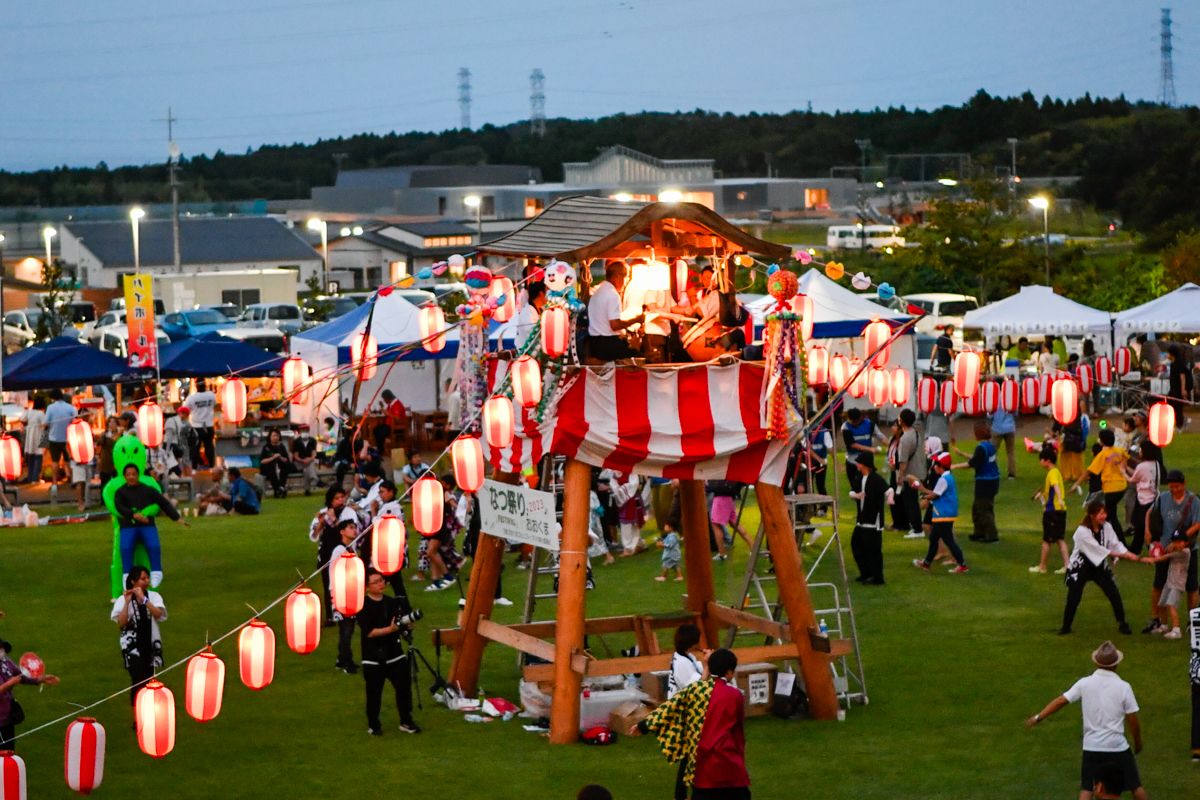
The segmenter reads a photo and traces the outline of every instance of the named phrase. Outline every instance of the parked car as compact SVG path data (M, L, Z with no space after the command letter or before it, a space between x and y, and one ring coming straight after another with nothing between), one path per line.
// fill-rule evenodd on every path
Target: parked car
M40 308L26 308L5 313L3 320L3 336L5 348L20 349L26 346L37 343L46 337L39 337L38 332L39 323L46 312ZM59 335L74 338L78 337L79 331L73 325L64 323Z
M247 306L239 318L240 324L244 327L258 327L275 328L289 335L299 332L303 327L303 315L299 306L294 304L272 303L258 303Z
M99 332L94 344L99 349L123 359L128 359L128 328L122 323L107 326ZM159 348L172 341L162 329L156 327L156 338Z
M79 334L80 341L99 348L103 333L117 326L125 330L126 312L122 310L116 311L110 310L103 314L97 319L84 325ZM167 335L160 326L156 324L156 330L161 338L165 338L169 341Z
M216 311L231 320L236 321L242 312L238 306L233 303L225 303L203 306L200 308Z
M222 330L220 334L269 351L276 354L286 354L288 350L288 336L279 330L267 327L250 327L238 326L233 328Z
M922 309L926 314L915 326L917 332L937 335L948 325L954 325L955 331L953 338L961 346L964 314L978 307L978 302L975 297L960 294L942 293L904 294L904 299L908 304Z
M235 326L234 322L218 312L210 309L194 309L167 314L163 319L161 326L172 341L195 337L211 332L220 332Z
M109 310L121 311L125 310L125 300L123 296L119 296L110 300ZM154 299L154 305L156 317L161 318L167 314L164 303L161 299Z
M319 322L335 319L357 308L360 304L355 298L343 295L318 295L305 300L304 309L304 314L306 321ZM318 310L324 313L318 314Z

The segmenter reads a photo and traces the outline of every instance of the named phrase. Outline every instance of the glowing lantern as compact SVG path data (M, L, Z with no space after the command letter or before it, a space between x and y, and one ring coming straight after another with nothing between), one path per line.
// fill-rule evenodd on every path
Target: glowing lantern
M1095 381L1102 385L1109 385L1112 381L1113 374L1112 361L1106 356L1098 356L1095 362Z
M402 569L405 556L406 542L406 533L404 524L397 516L386 514L375 520L372 541L371 559L374 568L384 575L390 575Z
M874 406L880 407L888 403L891 398L891 384L892 376L888 371L881 370L870 370L867 381L867 395Z
M362 608L364 603L365 569L363 561L355 554L348 551L328 565L331 602L334 608L345 617L355 616Z
M886 366L890 355L890 347L888 343L891 337L891 328L884 322L877 320L867 324L863 332L865 356L869 357L878 350L878 354L871 360L871 366L876 369L880 369Z
M1093 376L1093 367L1090 365L1080 365L1077 371L1077 377L1079 385L1079 389L1082 394L1087 395L1091 393L1094 385Z
M978 390L981 368L981 359L978 353L971 351L962 351L955 358L954 385L955 391L959 396L964 398L974 396Z
M918 383L917 396L917 402L919 410L924 414L930 414L937 407L938 385L935 379L927 376L920 379Z
M195 655L189 660L186 673L185 707L187 714L200 723L210 721L218 715L221 709L225 677L225 664L209 647L206 651Z
M1116 350L1114 354L1114 364L1115 370L1118 376L1123 376L1129 373L1131 369L1131 353L1128 347L1121 347Z
M989 380L982 384L980 391L982 403L982 409L985 414L994 414L1000 404L1001 384L995 381Z
M851 374L849 361L842 354L836 354L829 361L829 377L828 381L830 386L835 392L840 391L845 387Z
M502 304L496 305L492 313L492 318L496 321L502 323L511 320L516 312L516 301L514 285L510 278L503 276L497 276L492 279L489 289L489 297L497 302L502 295L504 299Z
M1073 422L1078 415L1079 397L1079 388L1073 380L1059 380L1054 383L1052 389L1051 406L1054 419L1062 425L1067 425Z
M677 259L674 264L675 276L675 301L681 303L686 296L686 290L689 274L689 270L687 262L682 259Z
M455 478L457 484L462 491L470 493L477 492L483 483L484 477L484 458L481 444L477 436L460 436L452 443L451 452Z
M64 770L66 783L73 791L86 795L101 785L103 779L106 744L105 728L93 718L82 717L76 719L68 725L65 738L65 747ZM1 792L0 796L8 796Z
M891 401L895 406L900 407L905 406L909 401L911 390L911 376L905 368L901 367L897 367L892 371L891 378Z
M828 381L829 365L829 358L828 351L820 345L814 345L807 350L807 383L814 386L823 385Z
M948 417L956 412L958 399L953 382L949 381L944 381L941 385L939 392L939 411Z
M164 430L163 413L161 408L154 400L147 400L138 407L137 414L137 430L139 440L148 448L157 448L162 444Z
M303 403L306 398L307 392L307 385L310 375L309 368L306 362L297 355L293 355L284 361L282 372L282 388L285 398L291 402Z
M275 654L275 638L272 629L264 622L258 619L253 619L241 629L238 640L240 679L251 690L261 690L270 684L273 679ZM331 576L331 595L332 593L332 574Z
M22 471L21 447L17 439L6 433L0 435L0 476L6 481L15 481L20 478ZM30 476L32 480L37 480L39 476Z
M89 423L82 419L76 418L69 425L67 431L67 442L70 458L77 463L82 464L89 463L94 456L94 443L92 431Z
M850 374L855 376L850 384L849 393L852 397L858 399L866 395L867 389L867 372L863 368L863 362L855 356L850 361L848 367Z
M443 490L440 482L435 478L426 476L421 478L412 485L412 509L414 526L425 538L438 534L442 527L444 503Z
M977 392L970 396L961 398L961 409L963 413L969 416L977 416L981 414L983 408L981 393Z
M540 401L542 392L541 371L540 366L536 360L527 355L519 358L514 362L511 368L512 388L515 402L524 407L536 406Z
M1041 406L1050 404L1053 386L1058 379L1056 375L1049 373L1043 373L1037 377L1038 393L1038 405Z
M351 365L357 374L359 381L367 381L375 375L377 367L378 345L375 336L364 331L356 334L352 339L350 349Z
M511 400L504 396L495 396L488 399L483 405L483 426L485 435L490 446L496 449L503 449L510 446L514 436L515 420L514 410Z
M1148 423L1149 438L1156 446L1163 447L1169 445L1173 438L1176 426L1175 413L1174 408L1166 402L1157 402L1150 407Z
M1007 379L1001 384L1000 397L1000 403L1004 410L1010 414L1016 414L1020 407L1020 401L1021 395L1020 386L1015 379Z
M306 586L301 586L289 595L285 608L285 622L287 642L290 649L300 655L306 655L312 652L318 647L320 640L322 608L320 598Z
M1040 394L1038 378L1030 376L1025 378L1021 381L1020 402L1022 410L1026 413L1031 413L1037 410L1040 405L1039 400Z
M421 308L419 314L419 333L425 350L431 353L437 353L444 349L446 343L444 314L441 308L435 304L430 304Z
M541 319L541 338L542 348L546 355L552 358L557 358L566 353L569 346L571 329L570 316L566 308L558 306L544 310Z
M232 423L238 423L245 419L247 411L247 389L245 384L240 378L232 377L226 381L222 389L222 413L225 419Z
M161 758L170 753L175 744L175 708L173 693L157 679L153 678L136 694L135 707L135 715L138 743L141 750L152 757Z
M813 328L815 321L815 313L812 298L805 294L798 294L793 298L792 305L794 311L801 316L801 323L800 325L802 340L807 341L812 338Z
M27 800L27 788L26 769L24 761L11 750L0 751L0 800Z

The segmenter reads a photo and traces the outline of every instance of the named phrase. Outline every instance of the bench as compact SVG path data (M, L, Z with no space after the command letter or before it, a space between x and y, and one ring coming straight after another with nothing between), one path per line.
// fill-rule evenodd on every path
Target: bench
M167 478L164 494L168 497L174 499L179 499L180 493L184 502L192 502L195 497L195 488L194 479L190 477L171 476Z

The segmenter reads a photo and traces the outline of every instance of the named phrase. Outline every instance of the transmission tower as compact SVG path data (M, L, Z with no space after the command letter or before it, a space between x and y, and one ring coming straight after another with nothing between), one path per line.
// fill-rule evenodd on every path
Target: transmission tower
M1161 8L1160 55L1160 84L1159 101L1163 106L1173 107L1177 102L1173 68L1173 54L1171 8Z
M458 100L460 108L460 128L467 130L471 130L471 73L468 68L464 67L458 71Z
M531 114L530 119L531 135L541 137L545 135L546 127L545 112L544 73L542 69L536 67L530 74L530 96Z

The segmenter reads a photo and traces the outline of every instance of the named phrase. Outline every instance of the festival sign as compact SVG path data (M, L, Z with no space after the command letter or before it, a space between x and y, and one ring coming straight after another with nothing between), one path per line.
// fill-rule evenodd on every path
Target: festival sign
M552 493L535 490L519 485L510 485L491 480L485 480L477 496L480 508L482 531L510 542L525 544L552 551L559 551L558 525L555 514L555 499Z
M156 368L158 360L154 307L152 287L152 274L134 274L124 276L124 291L126 310L126 323L128 331L128 365L134 368Z

